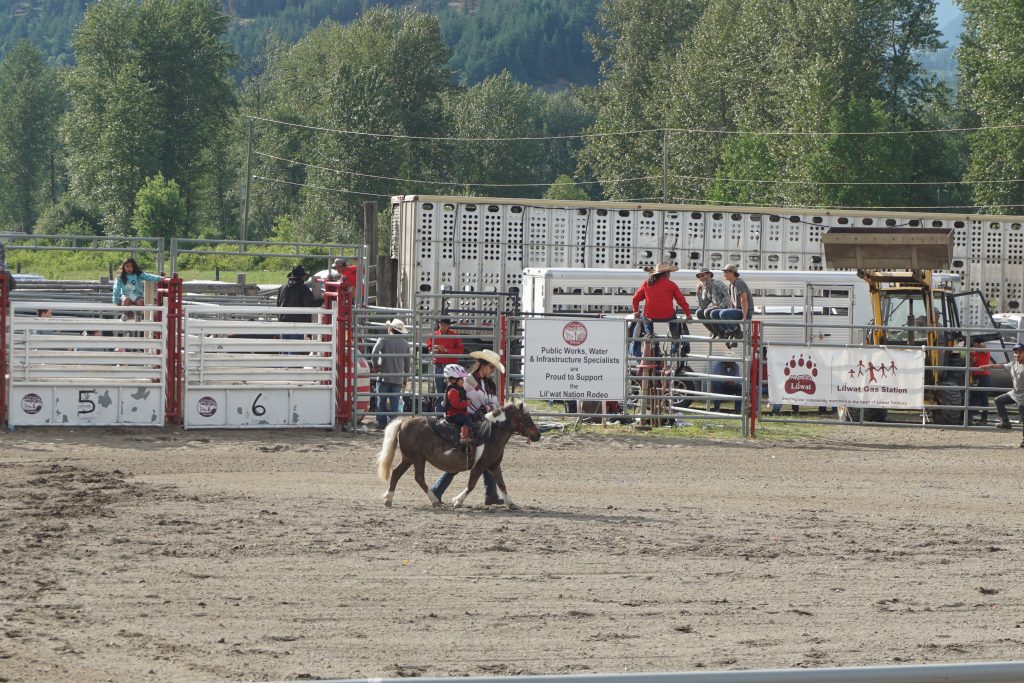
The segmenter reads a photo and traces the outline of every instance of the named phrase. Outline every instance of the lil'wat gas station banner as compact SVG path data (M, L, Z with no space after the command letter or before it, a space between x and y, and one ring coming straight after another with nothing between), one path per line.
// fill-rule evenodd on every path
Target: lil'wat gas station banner
M885 348L849 349L805 346L773 345L768 348L768 382L770 403L777 404L905 409L922 409L924 401L924 351L919 349L895 349Z

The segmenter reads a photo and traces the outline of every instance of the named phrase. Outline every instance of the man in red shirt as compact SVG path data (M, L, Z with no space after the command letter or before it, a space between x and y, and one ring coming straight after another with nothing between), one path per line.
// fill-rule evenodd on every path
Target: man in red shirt
M978 410L971 410L969 414L969 422L973 424L986 425L988 421L989 396L988 391L991 387L991 371L986 367L982 370L982 366L989 366L992 362L991 354L987 349L985 339L973 339L970 356L970 365L972 369L970 375L969 406L982 408L979 421L975 422Z
M438 396L435 400L435 410L442 411L446 387L446 383L443 373L445 365L460 363L464 354L464 346L457 332L451 328L452 320L448 317L443 317L438 320L436 329L428 340L427 347L429 353L433 354L433 365L436 391Z
M669 322L670 335L677 340L682 334L682 324L677 321L675 309L676 303L684 311L686 321L692 320L691 312L687 301L679 288L670 278L669 274L679 269L672 263L659 263L651 272L650 276L637 290L632 299L633 316L638 316L640 303L644 300L644 333L653 336L653 322ZM677 345L673 343L673 356Z

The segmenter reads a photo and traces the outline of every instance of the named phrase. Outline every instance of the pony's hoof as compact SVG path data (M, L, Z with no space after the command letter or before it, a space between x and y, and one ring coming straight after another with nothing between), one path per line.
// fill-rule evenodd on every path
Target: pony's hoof
M385 500L384 503L385 507L389 507L388 508L392 507L392 501L388 500Z
M518 505L510 502L506 504L507 509L512 510L518 510L520 509Z
M432 507L436 508L440 508L444 506L443 505L442 501L438 500L432 503Z

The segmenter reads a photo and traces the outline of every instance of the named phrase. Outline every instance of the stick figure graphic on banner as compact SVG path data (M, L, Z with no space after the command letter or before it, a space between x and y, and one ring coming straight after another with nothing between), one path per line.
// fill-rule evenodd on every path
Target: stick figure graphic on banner
M863 360L859 360L857 368L858 370L857 375L858 377L862 377L864 373L864 364Z
M875 371L879 369L874 366L873 362L869 361L867 368L869 374L869 378L868 383L877 382L877 379L875 375Z

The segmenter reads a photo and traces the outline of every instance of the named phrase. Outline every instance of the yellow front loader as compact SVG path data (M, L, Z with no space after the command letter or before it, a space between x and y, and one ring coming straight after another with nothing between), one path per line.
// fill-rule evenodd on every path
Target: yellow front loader
M926 381L925 402L930 405L962 406L964 402L964 370L947 368L963 368L965 364L964 343L955 277L934 272L950 266L952 254L952 231L914 228L831 228L822 235L826 264L831 269L855 268L858 275L868 283L873 311L873 325L867 333L865 343L873 345L942 347L926 349ZM930 411L932 421L941 424L961 424L964 411L951 408L946 410L935 408ZM884 421L887 412L883 410L864 410L865 420Z

